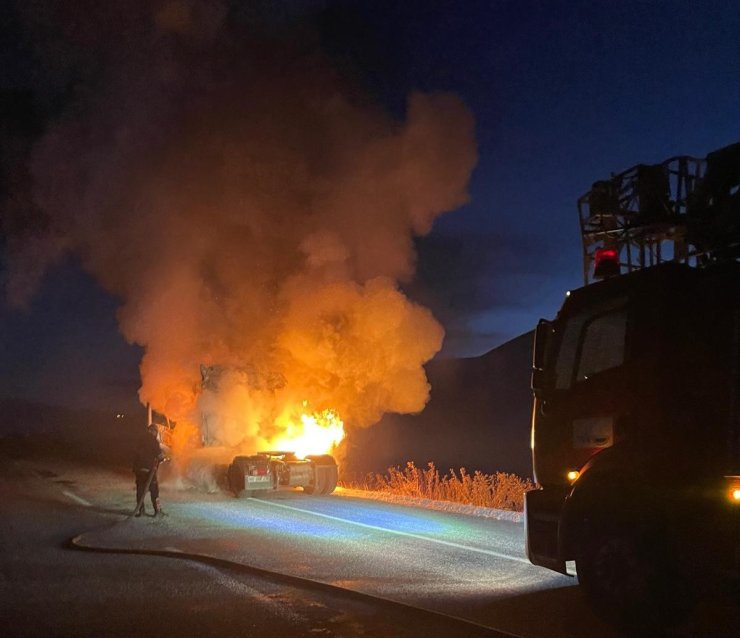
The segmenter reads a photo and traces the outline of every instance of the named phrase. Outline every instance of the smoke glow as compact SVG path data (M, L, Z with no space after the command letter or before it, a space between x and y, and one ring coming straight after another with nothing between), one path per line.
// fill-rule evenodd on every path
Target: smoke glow
M21 304L33 290L36 276L66 252L76 254L86 270L122 302L117 317L125 339L143 346L140 399L178 421L177 444L180 450L200 444L250 451L281 446L300 453L324 453L340 440L344 421L350 430L377 422L384 412L418 412L428 400L429 387L422 365L440 350L444 331L429 311L405 298L398 285L414 277L413 236L429 233L436 217L467 202L467 184L476 159L472 114L453 94L412 94L403 121L389 116L378 105L348 89L314 39L304 33L266 37L232 21L226 3L192 2L133 3L139 10L100 20L95 11L79 16L95 44L78 55L99 56L104 63L41 140L32 159L37 201L51 220L46 233L15 245L9 264L7 293ZM201 365L220 371L209 389L202 390Z

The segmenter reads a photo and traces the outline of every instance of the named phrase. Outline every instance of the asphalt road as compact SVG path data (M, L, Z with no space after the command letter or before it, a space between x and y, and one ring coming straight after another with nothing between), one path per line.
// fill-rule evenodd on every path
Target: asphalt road
M422 635L438 638L458 635L487 636L496 634L429 615L411 613L405 608L326 589L287 583L283 579L195 561L149 555L93 553L70 549L68 541L82 530L101 530L124 519L120 510L79 496L81 479L88 488L115 481L117 477L93 470L65 469L58 464L0 459L0 498L3 506L0 528L0 616L2 637L65 636L259 636L394 636L410 638ZM118 488L125 484L118 476Z
M278 493L263 499L232 499L229 495L193 493L165 485L161 493L169 514L165 519L124 517L133 505L132 481L127 475L55 461L19 459L4 463L0 485L3 508L0 598L11 635L222 635L234 632L278 631L285 636L485 636L481 630L381 602L341 593L350 590L470 620L478 624L527 638L618 636L587 609L573 580L530 565L523 556L522 525L339 496L309 497L299 491ZM227 560L248 568L244 570L158 556L91 554L64 548L69 538L81 533L80 543L92 547L196 554ZM704 610L675 636L731 637L736 619L718 603ZM333 589L274 578L249 568L257 568L337 587Z

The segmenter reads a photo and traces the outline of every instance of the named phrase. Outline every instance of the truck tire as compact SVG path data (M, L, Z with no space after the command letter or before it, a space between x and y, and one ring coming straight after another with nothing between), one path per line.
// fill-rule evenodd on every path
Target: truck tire
M245 476L242 463L237 458L228 466L227 475L229 488L237 498L241 495L245 488Z
M331 493L335 490L338 479L338 469L336 463L333 457L329 455L306 456L312 463L314 474L314 483L303 487L305 493L310 494L323 495L327 495Z
M660 549L665 545L657 541L655 536L628 524L611 524L592 529L582 538L582 546L576 558L576 568L579 582L592 608L609 623L626 630L640 629L657 631L680 622L690 610L689 598L680 594L683 590L667 556Z
M336 465L332 465L330 466L325 466L322 468L324 471L324 481L323 489L321 493L325 495L331 494L336 488L338 480L338 469Z

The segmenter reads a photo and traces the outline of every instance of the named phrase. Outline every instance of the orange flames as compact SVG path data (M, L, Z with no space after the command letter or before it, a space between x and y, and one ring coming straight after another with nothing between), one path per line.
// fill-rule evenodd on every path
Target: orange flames
M270 441L270 446L276 449L294 452L300 459L310 454L324 454L332 452L345 436L343 421L335 410L325 409L325 410L311 413L303 412L297 420L292 418L286 420L282 418L278 419L278 423L283 433ZM307 407L308 403L304 401L302 406Z
M187 466L194 457L200 457L204 454L213 459L219 457L224 462L239 454L253 454L260 451L277 450L294 453L299 459L310 455L337 454L337 448L345 437L344 422L336 409L313 409L307 400L284 408L274 419L270 418L271 426L264 421L254 423L255 411L250 411L244 402L235 403L221 402L224 397L207 390L205 394L215 401L216 410L200 413L200 425L196 424L197 418L193 420L186 419L177 423L177 427L171 431L172 439L166 442L179 465ZM206 428L210 428L211 441L205 440L203 435ZM271 410L262 404L263 415ZM262 430L270 433L261 434Z

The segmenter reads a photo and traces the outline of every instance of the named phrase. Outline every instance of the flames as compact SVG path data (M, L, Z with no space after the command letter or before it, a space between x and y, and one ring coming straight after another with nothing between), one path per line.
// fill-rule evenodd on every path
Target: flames
M331 453L343 439L345 435L343 421L335 410L330 409L315 412L302 412L298 418L294 418L282 423L283 433L271 441L271 448L295 452L296 456L303 458L310 454L320 454ZM307 408L308 402L304 402L302 407Z
M346 408L350 403L341 403L342 393L333 393L334 402L329 396L310 391L310 383L296 396L293 386L298 382L288 383L292 375L254 363L241 366L201 365L201 382L193 410L185 420L178 456L186 458L202 448L219 448L232 454L253 454L258 451L277 450L292 452L303 459L307 455L333 454L345 437L344 422L340 415L351 414ZM314 402L297 398L309 394L316 395Z

